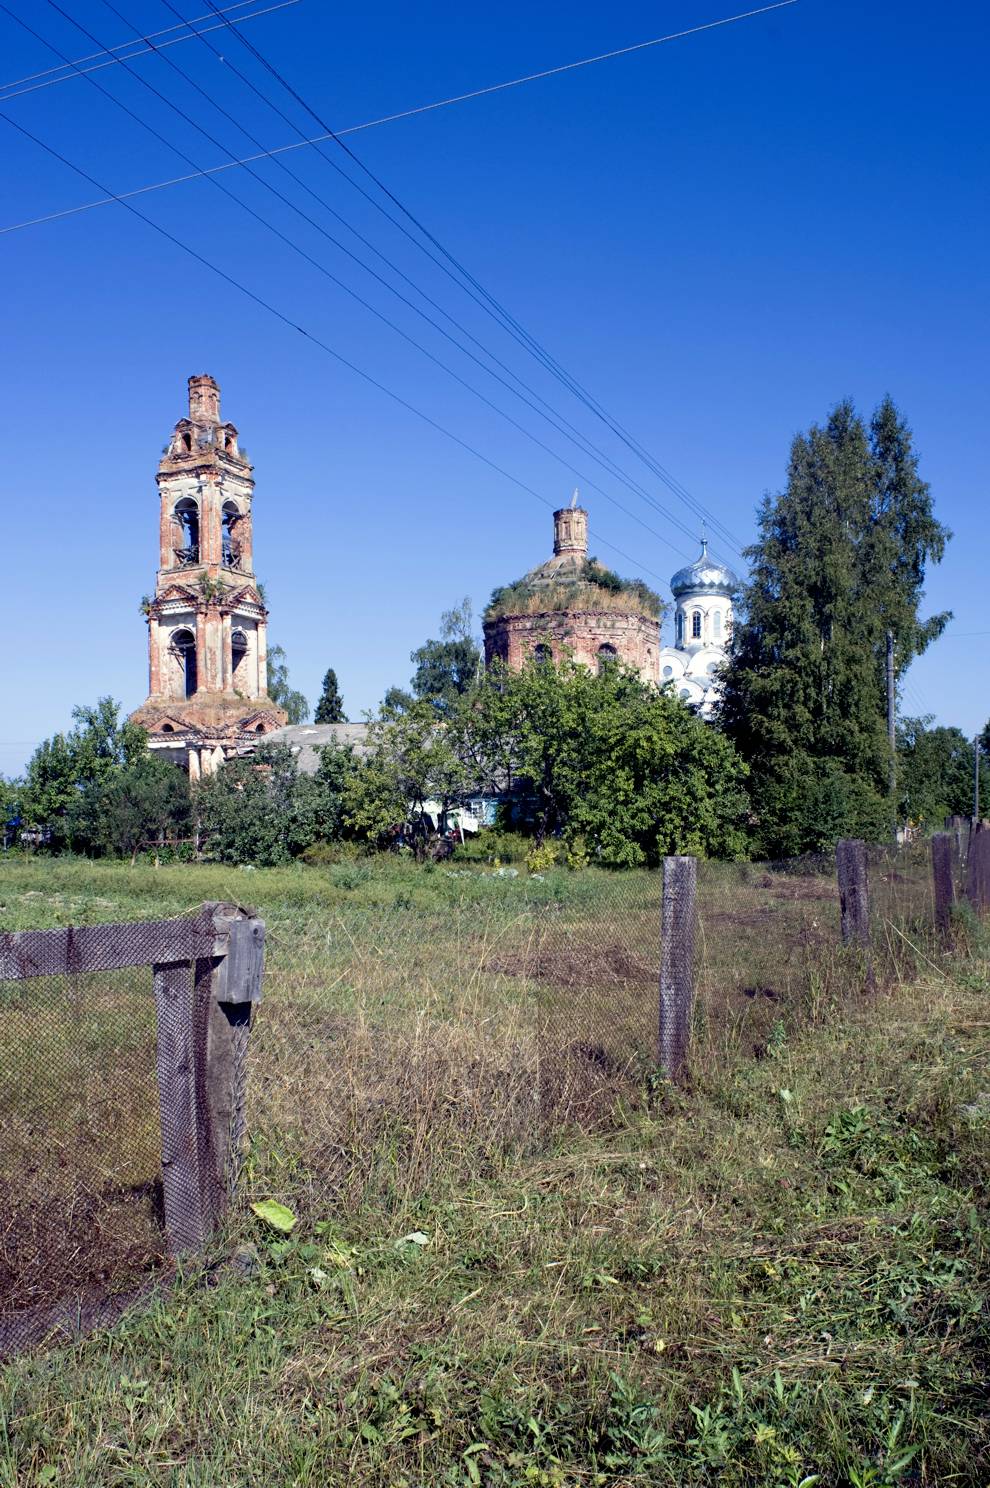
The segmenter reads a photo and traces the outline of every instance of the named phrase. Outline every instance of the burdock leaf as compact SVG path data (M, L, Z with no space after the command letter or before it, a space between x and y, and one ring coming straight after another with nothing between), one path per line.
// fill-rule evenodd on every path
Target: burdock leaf
M281 1233L288 1234L296 1224L296 1217L291 1210L274 1200L266 1200L251 1204L252 1211L267 1224Z

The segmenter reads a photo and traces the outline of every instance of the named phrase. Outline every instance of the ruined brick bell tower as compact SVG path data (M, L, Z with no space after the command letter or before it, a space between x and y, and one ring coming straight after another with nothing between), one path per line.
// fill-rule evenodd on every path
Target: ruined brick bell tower
M287 716L267 696L266 611L254 577L252 531L253 469L239 448L237 428L220 420L220 389L210 375L189 378L189 415L178 421L158 467L157 480L160 496L160 557L154 597L146 605L149 634L149 698L131 717L149 732L149 748L187 766L191 779L211 772L250 737L284 725Z

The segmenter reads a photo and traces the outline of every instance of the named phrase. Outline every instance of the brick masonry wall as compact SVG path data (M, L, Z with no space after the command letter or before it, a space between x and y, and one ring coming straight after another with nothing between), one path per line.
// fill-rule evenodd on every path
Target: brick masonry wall
M600 647L612 646L619 659L636 670L645 681L659 682L659 623L640 614L614 611L554 611L534 614L510 615L484 622L486 665L499 658L514 670L519 670L538 645L548 645L556 662L568 655L574 660L593 669L598 668Z

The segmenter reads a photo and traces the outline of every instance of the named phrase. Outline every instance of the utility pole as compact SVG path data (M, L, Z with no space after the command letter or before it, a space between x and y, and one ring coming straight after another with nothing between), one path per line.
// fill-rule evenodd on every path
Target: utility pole
M980 819L980 735L974 737L974 795L973 818L973 828L975 829Z
M893 840L896 847L897 839L897 814L896 795L897 777L896 754L894 654L894 633L888 628L886 636L886 696L888 743L889 753L888 786L892 819Z

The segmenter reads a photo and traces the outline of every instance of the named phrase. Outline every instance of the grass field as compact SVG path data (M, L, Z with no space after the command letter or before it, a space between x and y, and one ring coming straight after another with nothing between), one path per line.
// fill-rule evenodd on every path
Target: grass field
M986 950L977 933L950 959L925 938L925 880L907 871L876 871L875 899L899 930L878 934L888 975L864 993L862 963L836 949L836 895L827 874L786 874L747 865L702 865L699 892L700 1003L689 1079L675 1092L652 1076L659 890L654 874L557 873L511 878L458 862L429 871L391 861L269 871L62 862L12 862L0 868L0 926L6 929L178 914L214 897L254 905L269 923L269 969L251 1057L251 1133L244 1196L289 1203L299 1220L286 1240L240 1209L205 1275L190 1275L153 1307L71 1348L21 1357L0 1372L0 1485L376 1485L801 1484L986 1483L986 1463L988 1039ZM154 1030L120 1040L112 997L141 1000L140 986L86 987L53 1034L40 987L0 992L0 1095L5 1109L5 1174L39 1149L38 1183L78 1191L141 1189L157 1162L144 1081ZM155 1264L152 1196L138 1194L147 1247L112 1206L82 1212L81 1256L102 1245L133 1269ZM114 1108L93 1074L122 1064L132 1071ZM61 1084L41 1077L40 1037L59 1037ZM44 1143L46 1122L97 1144Z

